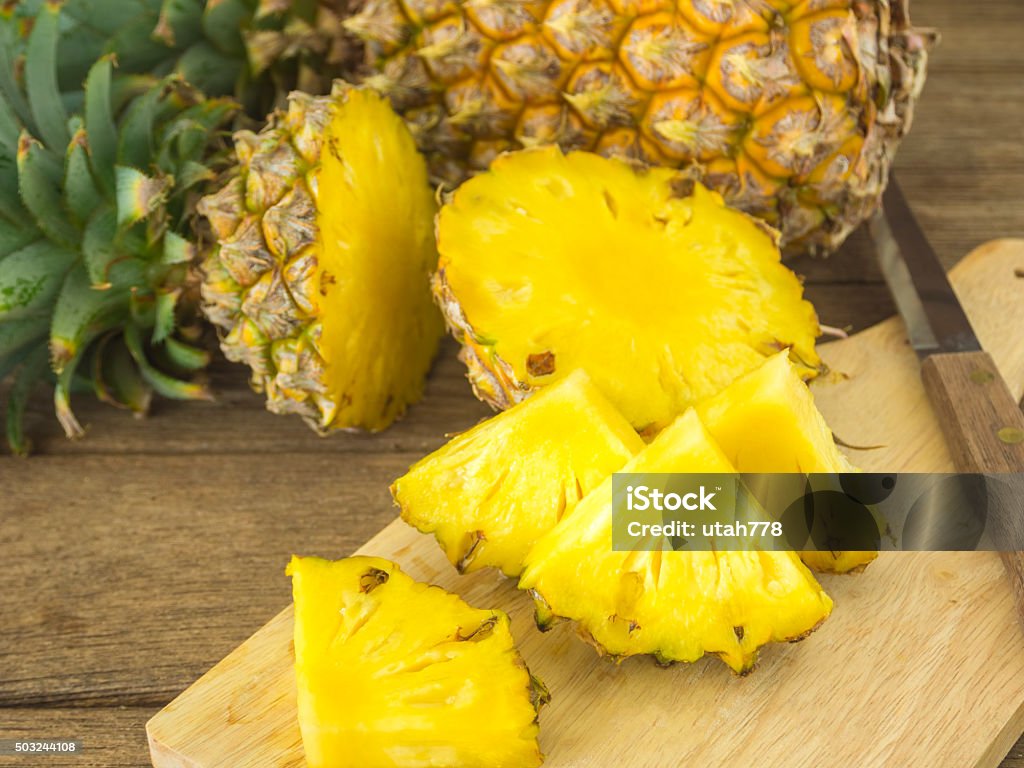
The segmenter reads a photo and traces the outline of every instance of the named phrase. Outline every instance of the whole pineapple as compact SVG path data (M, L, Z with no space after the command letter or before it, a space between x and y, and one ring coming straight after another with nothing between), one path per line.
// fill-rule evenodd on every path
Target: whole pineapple
M554 142L566 149L585 149L688 169L737 207L761 217L780 230L788 250L832 250L872 211L884 186L897 143L910 126L914 101L923 84L930 35L911 28L906 0L407 0L363 0L361 9L343 25L365 42L364 81L387 92L412 124L438 175L454 180L486 167L500 151Z

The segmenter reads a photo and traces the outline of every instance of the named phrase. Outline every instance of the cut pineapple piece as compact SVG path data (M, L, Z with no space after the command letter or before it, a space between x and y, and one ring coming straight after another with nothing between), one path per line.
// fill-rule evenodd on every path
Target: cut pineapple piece
M813 347L818 328L814 308L804 299L798 278L781 264L776 233L750 217L725 206L720 196L668 169L640 170L623 162L585 153L564 154L547 146L499 157L490 170L460 187L438 217L439 268L433 287L462 350L475 392L496 408L507 408L537 388L550 384L580 367L638 430L654 433L696 402L714 394L779 350L786 347L805 375L812 376L820 362Z
M292 576L295 607L295 646L299 722L308 765L312 768L384 768L462 766L469 768L526 768L543 762L537 743L537 709L548 699L542 685L531 676L514 646L506 613L475 609L440 588L416 582L387 560L358 556L335 562L314 558L293 558L286 572Z
M719 655L736 673L751 670L759 648L770 641L793 641L807 635L829 615L833 603L794 553L757 551L695 552L657 551L614 551L612 539L612 479L608 479L537 543L527 557L520 587L531 590L538 602L538 622L543 628L553 616L576 620L581 633L601 651L616 657L653 653L660 661L694 661L707 653ZM623 468L622 472L731 473L735 471L691 408Z
M433 228L436 207L424 163L407 128L378 93L337 83L330 97L292 93L287 113L276 113L258 136L245 130L235 135L236 164L227 184L198 204L218 241L203 263L202 293L206 317L222 331L221 347L230 360L247 363L252 368L252 386L267 395L267 407L276 413L297 413L318 431L386 428L421 396L425 379L444 328L429 291L429 274L437 264Z
M451 440L448 444L415 464L407 474L393 483L391 489L404 520L425 533L433 533L453 564L465 572L488 566L498 567L508 576L518 576L529 548L584 496L642 449L644 444L622 415L602 396L583 371L577 371L551 387Z
M812 394L794 369L785 353L778 353L755 371L739 379L718 395L698 405L697 410L703 422L732 464L742 473L839 473L856 471L837 447L831 432L814 402ZM843 573L863 568L877 556L876 552L858 551L837 552L809 551L801 554L806 563L817 570Z

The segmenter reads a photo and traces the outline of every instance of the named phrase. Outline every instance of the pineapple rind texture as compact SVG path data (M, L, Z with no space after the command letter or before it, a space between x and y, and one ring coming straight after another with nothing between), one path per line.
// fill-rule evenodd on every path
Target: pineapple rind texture
M432 234L435 204L427 182L425 165L402 122L376 93L339 84L332 96L314 97L294 92L287 111L276 116L260 135L245 131L235 134L237 169L223 187L198 205L219 243L204 260L202 290L205 314L222 332L222 348L228 359L250 365L254 389L265 393L270 411L299 414L318 431L355 427L373 431L385 428L418 399L443 328L428 288L428 276L437 258Z
M833 603L795 553L754 551L614 551L612 543L612 481L610 477L546 534L528 554L519 587L531 591L538 601L538 623L544 628L556 617L574 620L581 635L603 653L619 659L638 654L651 654L661 662L692 662L707 654L718 655L735 673L746 674L755 664L759 647L771 642L794 641L806 637L830 614ZM691 408L623 468L622 472L736 472Z
M414 581L392 562L379 558L357 556L334 562L310 557L293 557L286 572L292 577L295 606L294 639L299 721L307 763L312 768L425 768L429 766L463 766L467 768L531 768L543 762L537 742L537 711L547 698L542 685L531 675L514 645L507 614L497 610L477 610L441 588Z
M502 151L551 143L690 170L735 206L765 219L781 231L783 247L791 251L832 251L875 208L899 141L911 125L914 102L923 84L932 32L911 27L906 0L599 0L409 0L365 0L343 26L366 43L363 81L388 93L412 125L438 177L454 182L484 168Z
M440 211L437 228L440 259L433 286L452 333L463 346L461 354L477 396L502 410L580 367L637 429L652 435L693 404L716 393L781 349L786 349L805 377L813 376L821 363L813 347L819 325L812 305L803 299L799 279L781 263L774 232L760 221L723 205L721 197L670 168L641 169L621 161L581 152L565 155L551 146L500 156L489 171L466 182Z
M643 448L643 442L620 413L602 396L583 371L577 371L556 384L537 393L524 402L454 437L449 443L414 465L390 487L404 520L425 533L433 533L449 559L463 573L489 566L499 568L506 576L517 577L529 548L564 516L570 514L576 503Z
M840 451L829 428L814 403L812 393L794 370L784 353L779 353L756 370L738 379L720 394L696 405L701 419L728 459L740 473L840 473L857 471ZM808 551L801 553L803 561L815 570L842 573L861 570L878 556L876 552L862 551L831 552L827 551Z

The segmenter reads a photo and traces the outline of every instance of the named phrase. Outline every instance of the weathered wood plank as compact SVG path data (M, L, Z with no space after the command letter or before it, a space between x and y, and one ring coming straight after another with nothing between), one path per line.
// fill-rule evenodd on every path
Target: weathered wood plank
M0 596L0 706L134 704L164 704L289 601L289 584L282 572L291 552L339 556L350 553L396 515L387 486L420 454L390 453L358 456L321 454L186 456L123 456L36 457L26 462L0 459L0 549L4 558L4 587Z
M135 768L149 764L144 726L152 712L151 708L112 707L108 708L30 708L0 709L0 739L62 739L83 741L82 751L76 754L63 754L53 753L35 757L16 756L0 756L0 767L29 768L40 766L47 768Z
M1024 6L1017 0L984 0L980 2L964 2L957 0L912 0L910 6L914 25L935 27L942 33L942 42L933 55L932 70L938 75L969 80L972 75L1000 71L1024 71L1024 55L1020 52L1019 31L1024 24Z

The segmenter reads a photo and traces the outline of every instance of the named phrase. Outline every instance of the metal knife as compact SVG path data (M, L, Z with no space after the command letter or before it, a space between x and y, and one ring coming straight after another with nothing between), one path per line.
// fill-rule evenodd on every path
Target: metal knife
M996 474L1024 472L1024 415L988 353L984 351L936 255L912 213L894 177L883 194L881 209L873 216L869 226L881 269L898 311L907 327L909 340L920 360L923 383L952 455L956 471L963 473ZM1013 508L1019 508L1019 499L1016 504L996 504L988 510L987 527L997 547L1002 542L1021 542L1024 520ZM1024 625L1024 551L999 552L1013 590L1018 616Z

